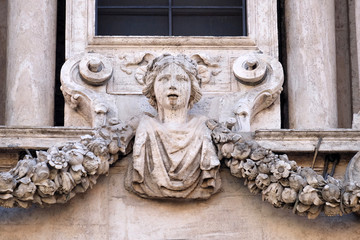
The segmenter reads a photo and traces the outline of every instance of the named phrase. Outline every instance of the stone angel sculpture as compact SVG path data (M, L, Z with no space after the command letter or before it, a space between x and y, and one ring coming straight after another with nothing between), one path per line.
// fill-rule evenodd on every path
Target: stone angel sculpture
M220 161L224 161L233 176L245 179L245 184L252 193L261 193L263 200L269 202L276 207L290 208L297 214L315 218L322 212L330 216L360 211L360 197L359 168L360 157L359 153L354 157L347 170L347 179L343 181L330 177L325 179L310 168L299 167L296 162L288 159L287 155L279 155L234 131L214 120L210 120L205 117L190 114L189 110L201 97L200 85L201 79L198 73L196 63L184 55L162 55L148 64L144 78L145 86L143 92L157 112L156 116L142 116L131 119L126 125L113 119L89 135L83 136L79 142L69 142L61 148L52 147L47 151L38 151L36 158L28 155L9 171L0 173L0 206L9 207L27 207L34 203L44 206L68 201L78 193L84 192L95 184L98 177L108 173L109 166L132 151L132 159L129 164L125 184L127 189L144 198L169 199L206 199L219 191L221 184L219 173Z
M183 55L176 56L168 55L162 55L152 62L144 78L145 85L143 93L149 100L150 104L157 110L158 115L154 117L145 116L141 119L136 132L135 142L133 148L133 156L127 176L126 184L127 188L143 197L156 198L195 198L206 199L219 190L221 180L218 171L220 163L211 138L211 132L205 123L208 118L189 114L189 109L201 98L200 81L195 62Z

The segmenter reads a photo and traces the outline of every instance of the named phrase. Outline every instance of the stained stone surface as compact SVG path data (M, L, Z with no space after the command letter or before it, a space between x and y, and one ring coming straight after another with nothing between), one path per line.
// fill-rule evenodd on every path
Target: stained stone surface
M335 0L335 23L336 45L336 70L337 92L338 128L351 128L352 120L352 98L351 75L350 45L349 34L349 21L348 10L349 6L340 0Z
M357 239L360 233L359 226L359 218L355 215L348 215L341 217L320 217L315 220L309 220L304 217L294 216L290 210L277 209L268 204L261 201L261 197L250 194L247 188L243 186L243 181L232 177L227 169L221 169L222 190L207 201L177 202L143 199L125 190L123 186L128 159L124 159L112 168L108 177L102 177L94 188L86 193L79 195L68 203L63 205L55 205L49 208L32 207L28 209L7 209L1 208L0 229L1 233L0 239L134 239L326 239L330 238L339 239Z
M4 125L5 119L5 108L6 84L6 48L7 26L7 0L0 0L0 85L3 87L0 87L0 125Z

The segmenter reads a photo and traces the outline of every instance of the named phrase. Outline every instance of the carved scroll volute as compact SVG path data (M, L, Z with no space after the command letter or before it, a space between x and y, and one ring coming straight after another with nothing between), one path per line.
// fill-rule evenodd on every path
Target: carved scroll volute
M61 70L61 81L62 85L61 88L66 102L70 107L81 115L88 123L90 127L97 127L105 124L108 112L112 109L106 99L106 89L105 89L107 81L112 78L113 68L110 60L102 55L94 53L88 53L75 56L66 61Z
M104 84L111 78L113 70L110 61L104 57L100 55L96 54L90 54L92 55L87 55L82 58L79 64L79 69L80 75L83 81L90 85L97 86L99 86Z
M235 117L237 121L234 127L236 131L246 132L250 131L250 125L255 115L275 102L282 90L283 78L284 80L282 66L278 60L268 55L256 53L244 55L236 59L233 65L233 72L236 78L245 89L246 87L246 94L236 103L234 110Z

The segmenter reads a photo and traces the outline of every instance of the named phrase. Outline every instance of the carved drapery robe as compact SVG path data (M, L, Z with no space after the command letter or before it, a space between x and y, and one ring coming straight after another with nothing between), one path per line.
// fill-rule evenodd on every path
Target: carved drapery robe
M133 149L133 157L130 163L126 179L126 185L127 189L147 198L177 198L200 199L206 199L219 190L221 182L218 170L220 165L211 137L210 132L205 123L207 117L190 117L190 120L186 123L175 126L173 125L168 126L160 122L155 118L145 116L140 122L136 134L135 143Z

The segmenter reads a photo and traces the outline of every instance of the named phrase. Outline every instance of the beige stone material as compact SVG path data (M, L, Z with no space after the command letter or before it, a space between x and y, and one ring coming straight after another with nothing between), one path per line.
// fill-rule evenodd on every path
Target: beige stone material
M53 126L55 59L56 37L56 14L57 4L55 0L45 1L30 0L30 1L15 0L13 1L8 1L8 25L7 48L6 112L6 125L49 126Z
M285 2L287 63L288 69L289 110L290 128L301 129L328 128L336 128L338 124L337 119L336 75L335 34L335 17L334 0L309 0L301 1L291 0Z

